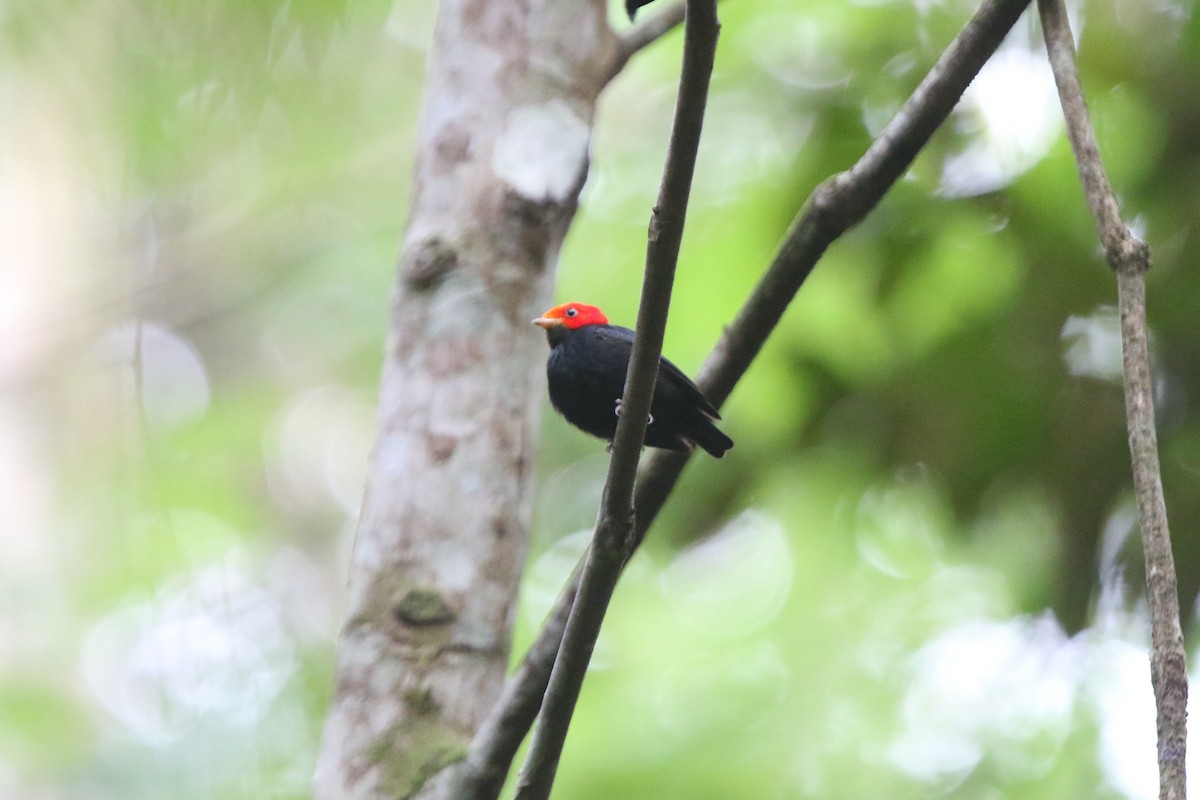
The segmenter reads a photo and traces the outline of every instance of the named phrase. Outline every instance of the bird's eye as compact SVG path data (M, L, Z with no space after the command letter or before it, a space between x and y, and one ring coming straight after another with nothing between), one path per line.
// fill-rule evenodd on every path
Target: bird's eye
M578 314L578 310L575 308L568 308L565 313L567 317L574 317Z

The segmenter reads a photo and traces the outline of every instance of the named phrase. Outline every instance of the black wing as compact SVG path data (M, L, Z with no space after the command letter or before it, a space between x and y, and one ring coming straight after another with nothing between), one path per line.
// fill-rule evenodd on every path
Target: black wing
M684 372L665 357L660 357L658 381L659 391L669 394L678 394L709 418L716 420L722 419L716 408L696 385ZM631 354L634 331L621 326L611 325L597 328L597 335L626 344L625 356L626 366Z

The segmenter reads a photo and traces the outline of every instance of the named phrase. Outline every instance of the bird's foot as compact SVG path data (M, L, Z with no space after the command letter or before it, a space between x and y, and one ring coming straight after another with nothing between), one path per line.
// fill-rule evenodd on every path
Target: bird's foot
M619 417L621 415L623 400L622 398L617 398L615 405L615 415ZM654 419L653 414L648 414L648 419L647 423L648 425L653 423Z
M614 447L614 441L610 440L606 447L606 453L610 455L612 454ZM641 449L643 453L646 449L644 444Z

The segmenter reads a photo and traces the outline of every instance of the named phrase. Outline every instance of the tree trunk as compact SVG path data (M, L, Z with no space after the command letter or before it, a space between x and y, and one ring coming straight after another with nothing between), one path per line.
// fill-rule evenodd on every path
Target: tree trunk
M528 324L549 302L555 262L585 179L595 101L619 55L602 0L447 0L441 3L428 68L419 138L413 204L399 267L382 378L378 430L354 549L334 697L327 717L314 785L319 800L434 796L442 769L462 758L472 733L499 694L507 665L519 579L526 555L532 469L538 424L544 342Z

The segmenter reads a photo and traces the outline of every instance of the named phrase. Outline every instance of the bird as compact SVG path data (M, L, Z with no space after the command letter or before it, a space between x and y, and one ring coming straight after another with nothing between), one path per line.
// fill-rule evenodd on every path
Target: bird
M599 308L575 301L554 306L531 323L545 330L551 351L546 365L551 404L568 422L587 433L611 442L615 435L635 331L611 324ZM661 357L644 442L646 446L690 453L696 445L718 459L734 445L733 441L712 423L721 419L715 407L686 375L665 357Z

